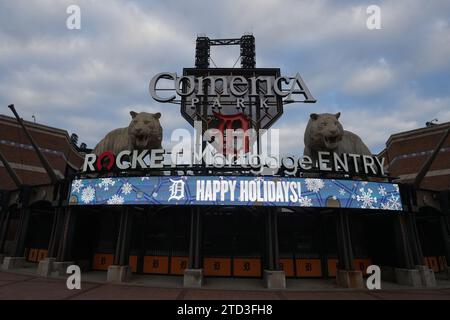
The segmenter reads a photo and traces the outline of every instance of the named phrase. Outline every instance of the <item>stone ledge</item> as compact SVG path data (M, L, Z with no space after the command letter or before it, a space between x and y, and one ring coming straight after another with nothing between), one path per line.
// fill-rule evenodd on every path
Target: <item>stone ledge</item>
M4 270L8 270L20 268L24 267L25 259L25 257L4 257L2 265L2 269Z
M396 283L403 285L405 285L415 287L421 287L422 285L422 281L421 276L419 270L415 269L414 269L395 268Z
M414 267L419 271L419 273L422 281L422 285L425 287L436 287L436 282L435 275L433 270L426 266L420 265Z
M204 283L203 270L204 269L187 269L184 271L183 282L183 286L189 288L198 288L202 287Z
M38 275L46 277L50 276L53 269L53 264L56 260L56 258L46 258L42 260L41 260L38 265L37 272Z
M112 265L108 267L107 276L107 282L114 282L118 283L127 282L131 279L132 272L130 266L126 266Z
M264 270L264 279L265 285L267 289L285 289L286 287L286 278L285 273L286 272L282 271Z

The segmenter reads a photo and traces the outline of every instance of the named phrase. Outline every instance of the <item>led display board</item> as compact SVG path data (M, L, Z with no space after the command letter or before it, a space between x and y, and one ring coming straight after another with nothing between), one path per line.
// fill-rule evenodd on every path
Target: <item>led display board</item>
M334 207L402 211L402 205L398 184L368 181L329 179L309 178L230 176L144 176L142 177L116 177L89 179L76 179L72 183L69 201L69 205L204 205L263 206L301 207Z

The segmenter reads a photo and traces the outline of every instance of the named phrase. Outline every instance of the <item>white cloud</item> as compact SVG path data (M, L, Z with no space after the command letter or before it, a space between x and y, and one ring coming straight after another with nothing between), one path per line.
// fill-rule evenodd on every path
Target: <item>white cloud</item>
M343 87L344 91L350 94L361 95L377 93L386 88L390 85L393 79L392 71L387 64L384 59L380 59L380 61L375 65L360 68L351 74L349 78Z
M280 67L285 75L300 72L318 102L314 105L286 108L284 115L274 127L281 129L282 153L301 153L303 149L303 132L310 112L342 112L344 127L360 135L375 153L380 150L390 134L424 125L425 121L437 118L442 122L450 120L448 87L441 83L450 79L441 75L450 70L450 30L449 23L450 1L438 0L423 5L423 0L379 1L382 12L382 30L369 31L366 27L365 5L357 1L334 2L330 0L304 1L293 0L279 1L258 0L217 2L194 0L190 1L138 2L114 0L106 1L77 0L82 12L82 30L70 31L65 27L66 7L74 1L17 1L3 2L0 17L0 104L14 103L22 116L29 119L33 113L40 122L75 132L92 147L108 132L114 128L128 125L130 108L138 111L161 112L165 143L173 130L180 127L191 128L180 115L178 106L153 102L148 93L148 82L153 75L162 71L175 71L180 74L183 67L191 67L194 63L196 34L204 33L214 38L240 37L245 31L253 32L256 38L257 67ZM232 66L239 52L237 48L213 50L213 57L219 65ZM425 80L430 87L439 83L439 89L420 92ZM413 81L418 84L415 88L407 85Z

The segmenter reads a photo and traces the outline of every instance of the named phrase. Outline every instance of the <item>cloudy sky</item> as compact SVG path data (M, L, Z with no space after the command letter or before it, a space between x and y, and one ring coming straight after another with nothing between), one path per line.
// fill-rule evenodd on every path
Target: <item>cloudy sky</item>
M182 72L182 67L193 67L196 35L205 33L211 38L239 37L250 31L256 38L257 67L280 67L282 74L291 75L299 72L317 100L317 104L294 104L286 106L284 116L274 127L281 130L283 153L303 153L303 129L311 112L340 112L344 128L360 135L374 153L381 151L390 134L423 126L425 122L436 118L441 122L450 121L450 1L398 0L394 1L258 0L234 1L166 0L162 1L76 0L0 0L0 113L10 115L7 105L13 102L23 118L30 120L35 116L38 122L77 133L80 141L92 147L111 129L129 125L129 110L163 113L161 120L165 134L165 146L173 128L190 128L181 117L177 106L153 101L148 92L148 83L152 76L163 71ZM212 49L212 58L218 66L231 67L239 55L238 46ZM73 3L81 7L81 30L70 30L66 27L67 7ZM368 30L366 9L371 3L381 7L381 30Z

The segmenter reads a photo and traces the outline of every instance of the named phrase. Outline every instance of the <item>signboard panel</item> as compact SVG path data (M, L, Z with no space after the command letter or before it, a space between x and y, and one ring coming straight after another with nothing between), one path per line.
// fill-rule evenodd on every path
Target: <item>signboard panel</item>
M402 211L401 199L398 184L352 180L276 177L222 176L148 176L143 177L120 177L73 180L69 200L69 205L214 205L257 206L310 207L334 207L389 210Z
M217 127L217 114L224 115L232 115L241 114L252 121L251 127L257 123L258 128L268 128L283 114L283 102L282 97L274 94L270 85L274 85L275 81L280 75L280 69L276 68L263 68L251 69L219 68L208 69L186 68L183 71L183 77L202 77L202 95L195 94L199 92L198 81L195 82L194 89L185 84L183 92L188 92L193 90L194 94L188 95L182 97L181 102L181 113L186 120L193 125L195 120L203 120L207 128ZM253 83L254 88L250 87Z

